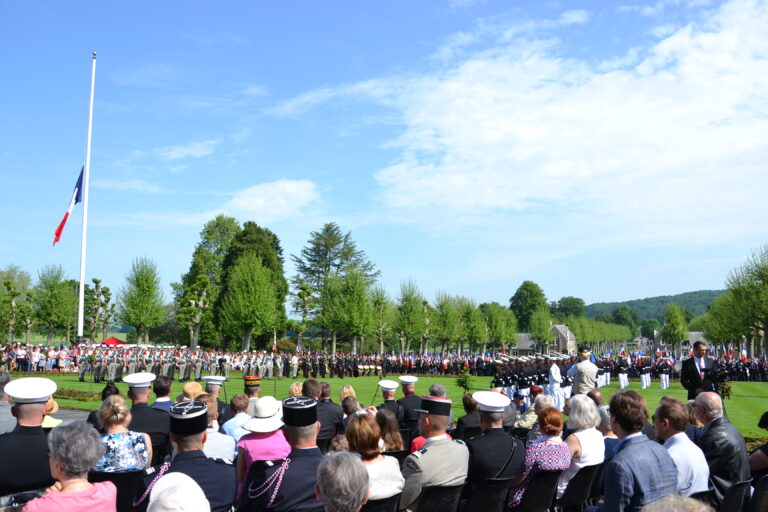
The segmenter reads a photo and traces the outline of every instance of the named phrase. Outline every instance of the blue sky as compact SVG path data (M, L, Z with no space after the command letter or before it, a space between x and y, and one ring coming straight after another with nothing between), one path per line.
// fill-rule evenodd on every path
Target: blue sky
M622 300L722 286L728 272L766 241L768 163L768 4L765 0L722 2L696 0L548 2L535 1L249 2L12 2L0 0L0 55L4 69L0 99L0 165L5 191L0 208L0 265L17 264L34 275L44 264L61 263L74 279L78 275L81 209L78 205L59 245L51 247L53 232L65 210L85 152L91 50L99 51L92 156L88 273L119 289L134 256L147 256L157 263L166 289L186 271L203 223L220 212L267 226L280 236L286 255L298 253L312 231L333 220L348 231L382 271L382 283L395 296L401 281L412 278L430 299L437 290L504 304L524 279L538 281L550 299L576 294L588 302Z

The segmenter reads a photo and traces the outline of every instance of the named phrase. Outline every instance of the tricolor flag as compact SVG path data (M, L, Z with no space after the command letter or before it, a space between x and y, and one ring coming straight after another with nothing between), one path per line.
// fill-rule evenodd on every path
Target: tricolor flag
M59 225L58 226L55 231L55 237L53 243L53 245L60 241L61 235L75 204L82 202L83 174L84 168L81 169L68 209Z

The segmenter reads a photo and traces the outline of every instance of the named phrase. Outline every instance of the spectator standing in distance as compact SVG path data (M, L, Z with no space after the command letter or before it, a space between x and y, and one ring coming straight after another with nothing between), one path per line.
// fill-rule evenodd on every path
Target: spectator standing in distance
M709 468L705 457L701 449L692 442L686 434L688 423L688 414L686 406L675 399L665 398L653 414L653 423L657 438L662 441L676 465L678 474L677 492L684 496L707 491L709 486Z
M637 392L630 390L620 390L612 396L609 407L611 415L612 429L619 439L615 453L604 469L605 494L604 499L604 510L615 512L637 512L644 506L675 492L677 487L677 472L674 462L664 447L648 439L641 431L648 420L648 411L646 402Z
M596 365L590 361L591 353L590 348L586 345L579 346L579 354L580 362L570 367L566 374L573 379L572 390L572 396L579 394L586 394L596 387L596 380L598 369Z
M705 342L697 341L693 347L693 357L684 360L681 367L680 380L683 387L688 390L688 400L695 399L698 394L704 391L716 391L711 372L714 365L714 360L707 356L708 348Z
M696 396L695 403L697 416L702 422L704 426L697 444L704 454L709 467L710 478L714 486L714 490L710 496L710 502L715 507L719 507L727 490L736 483L750 479L749 464L745 441L740 432L730 422L724 414L721 397L716 393L704 391Z
M421 398L421 405L416 411L419 415L419 430L426 440L423 448L409 455L404 462L403 473L405 483L400 501L400 510L416 510L424 486L450 486L464 483L467 474L469 453L464 442L450 440L446 435L446 431L452 402L448 399L425 396Z
M323 502L325 512L358 512L367 501L369 493L369 476L359 458L356 454L341 451L329 454L323 458L317 469L316 498Z

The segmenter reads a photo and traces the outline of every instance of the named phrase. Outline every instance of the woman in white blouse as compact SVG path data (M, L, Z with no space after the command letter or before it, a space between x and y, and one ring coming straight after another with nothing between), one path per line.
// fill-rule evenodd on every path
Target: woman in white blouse
M351 415L347 425L345 435L349 445L349 450L360 454L369 475L370 487L369 500L381 500L402 492L404 481L398 462L394 457L381 455L379 443L381 432L374 416L366 412Z
M586 395L576 395L571 398L570 405L570 414L567 424L568 428L574 430L566 439L571 455L571 466L562 473L558 482L557 495L558 499L562 497L570 480L576 475L581 468L601 464L604 459L605 444L602 433L596 428L600 423L600 413L594 401Z

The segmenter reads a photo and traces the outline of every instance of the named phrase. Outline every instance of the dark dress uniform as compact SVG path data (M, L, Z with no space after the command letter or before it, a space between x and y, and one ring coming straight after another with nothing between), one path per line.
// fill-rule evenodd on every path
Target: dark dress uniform
M328 399L317 402L317 420L321 425L320 430L317 436L318 444L324 452L327 448L333 438L338 434L344 434L344 424L342 423L343 413L342 407Z
M403 419L400 425L400 429L410 429L415 430L418 425L419 414L415 409L421 408L421 398L413 393L398 400L398 404L403 405L404 413Z
M491 428L483 435L472 439L466 442L469 452L468 484L477 485L490 478L515 478L520 474L525 458L525 448L522 441L505 433L502 428Z
M149 407L147 403L134 403L131 409L132 420L128 427L131 431L147 433L151 438L153 449L152 466L157 465L161 463L166 455L170 454L170 419L168 413L162 410Z
M474 432L479 435L480 419L479 411L475 410L468 413L464 417L459 418L455 438L466 441L468 436L470 436Z
M230 463L216 459L207 458L202 450L189 451L191 452L178 453L170 464L167 473L174 472L184 473L193 479L202 489L211 507L211 512L224 512L229 511L236 498L237 479L235 466ZM154 472L146 476L151 480L156 476Z
M41 426L21 426L17 425L13 431L0 436L0 456L3 462L0 466L0 496L21 492L46 488L53 485L54 481L50 474L49 459L47 455L48 447L47 437Z
M216 400L217 404L217 410L219 414L217 421L219 425L222 425L234 416L231 413L231 409L227 403L221 401L217 398Z
M315 488L317 468L323 457L318 448L293 449L287 459L273 462L269 461L260 464L256 471L251 489L243 489L247 497L237 512L259 512L263 511L278 512L321 512L325 509L323 502L317 500L315 493ZM252 499L253 490L273 476L278 471L283 472L281 483L276 490L271 486L258 496ZM274 500L270 502L274 492Z
M389 410L394 413L397 420L400 425L403 421L405 411L403 406L399 403L393 399L389 400L385 400L384 403L378 405L376 409L385 409Z

